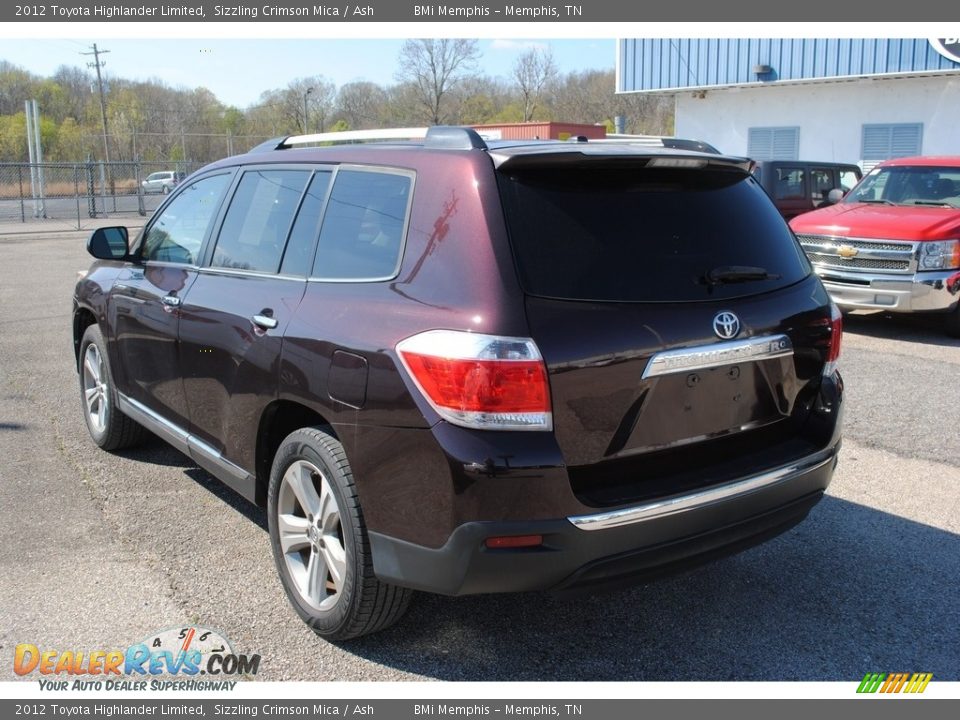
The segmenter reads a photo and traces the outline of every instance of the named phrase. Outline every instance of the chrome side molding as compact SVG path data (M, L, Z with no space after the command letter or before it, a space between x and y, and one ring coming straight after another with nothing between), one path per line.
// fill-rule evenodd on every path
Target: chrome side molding
M182 428L166 419L138 401L118 392L118 406L123 413L166 441L196 462L202 467L245 497L252 500L255 496L256 480L252 474L228 460L217 450Z

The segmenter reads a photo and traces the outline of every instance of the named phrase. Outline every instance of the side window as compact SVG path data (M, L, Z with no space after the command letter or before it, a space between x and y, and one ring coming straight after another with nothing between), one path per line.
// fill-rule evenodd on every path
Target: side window
M363 171L341 170L336 176L324 217L312 274L315 278L333 280L366 280L389 279L395 275L400 262L408 203L412 187L412 177L405 175Z
M167 205L148 230L144 238L141 255L144 260L150 260L191 264L196 263L202 242L214 218L230 179L230 174L219 174L198 180L190 184Z
M287 237L299 202L310 173L306 170L263 169L247 171L243 174L226 214L219 234L211 265L217 267L268 272L276 272L279 268Z
M825 200L830 191L838 186L834 177L835 174L833 170L822 168L814 168L810 170L811 192L811 198L816 203Z
M774 195L776 199L803 199L805 195L804 188L804 170L801 168L777 168L777 180L774 189Z
M281 273L290 275L305 276L310 270L315 243L320 231L323 208L329 186L331 175L330 170L316 173L311 181L296 217L281 265Z
M845 193L850 191L857 183L859 179L856 173L851 170L842 170L840 173L840 187Z

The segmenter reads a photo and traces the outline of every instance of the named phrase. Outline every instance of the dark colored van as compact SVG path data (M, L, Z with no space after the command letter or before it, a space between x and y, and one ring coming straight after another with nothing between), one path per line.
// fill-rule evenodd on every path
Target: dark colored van
M818 502L831 479L840 445L843 383L837 370L842 320L789 229L750 172L750 160L679 149L545 141L485 142L469 128L430 128L419 141L305 147L369 134L344 133L278 139L250 153L211 164L180 183L136 238L119 227L94 231L87 247L96 260L75 289L73 333L84 416L93 441L108 451L132 445L149 429L251 501L266 507L278 575L295 610L319 635L342 639L380 630L401 617L415 589L450 595L537 590L568 592L639 582L749 547L792 528Z
M780 213L787 219L835 203L858 183L863 173L857 165L828 162L778 161L757 161L754 168L754 175L770 196ZM841 194L831 199L828 194L836 188Z

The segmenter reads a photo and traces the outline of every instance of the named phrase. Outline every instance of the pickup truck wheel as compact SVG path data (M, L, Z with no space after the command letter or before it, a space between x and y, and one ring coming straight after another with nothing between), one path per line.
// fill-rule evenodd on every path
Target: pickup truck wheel
M955 337L960 337L960 303L959 305L945 317L945 329L948 335Z
M345 640L381 630L396 622L405 612L413 594L411 590L383 583L376 578L362 512L343 446L324 427L301 428L289 435L279 447L273 463L268 494L268 523L274 558L285 592L298 614L318 635L331 640Z
M94 324L88 327L83 336L80 347L80 373L81 401L87 428L94 442L104 450L112 451L132 446L140 442L146 434L145 429L120 411L117 400L117 394L102 335L98 326Z

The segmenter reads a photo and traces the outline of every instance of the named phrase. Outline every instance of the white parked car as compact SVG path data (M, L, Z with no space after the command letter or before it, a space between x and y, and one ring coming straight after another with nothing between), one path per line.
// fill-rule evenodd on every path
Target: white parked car
M183 178L185 173L170 171L161 171L150 174L146 179L141 182L144 193L159 193L168 194Z

